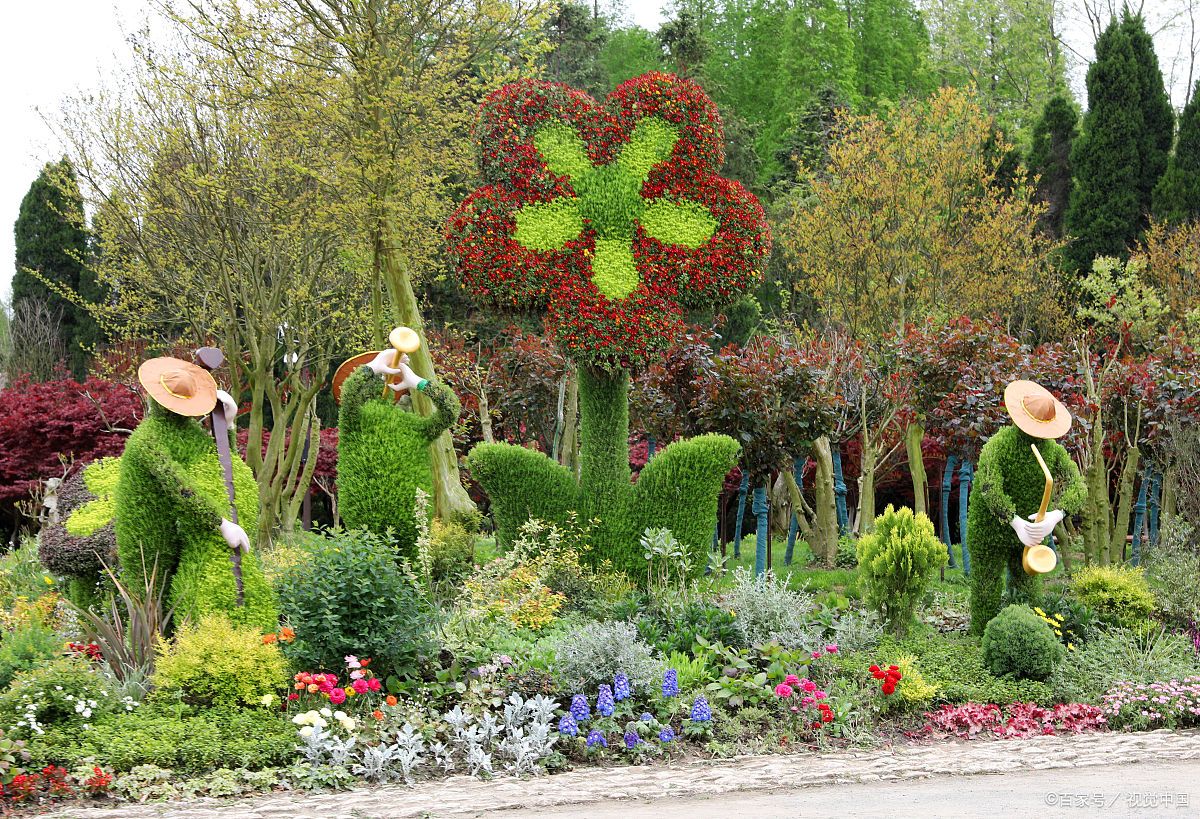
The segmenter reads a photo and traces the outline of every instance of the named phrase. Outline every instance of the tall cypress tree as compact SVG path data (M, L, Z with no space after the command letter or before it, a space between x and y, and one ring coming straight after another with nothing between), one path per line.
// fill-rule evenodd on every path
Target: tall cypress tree
M1078 116L1075 105L1062 93L1050 97L1032 133L1032 141L1027 164L1029 171L1038 177L1037 198L1048 207L1042 218L1042 227L1051 237L1060 238L1064 231L1064 221L1072 187L1071 148L1078 134Z
M1194 220L1200 216L1200 82L1198 82L1180 117L1178 136L1174 153L1170 159L1167 170L1153 191L1153 212L1156 217L1173 224Z
M71 292L79 292L83 263L88 251L87 233L81 224L82 201L74 169L65 157L61 162L46 165L23 198L14 228L16 272L13 279L12 296L14 307L29 298L43 301L53 312L61 313L60 336L64 349L68 351L70 370L80 378L86 370L87 353L79 346L79 332L90 321L86 313L53 290L31 270ZM21 343L21 338L13 338L14 346Z
M1089 107L1083 121L1082 132L1070 153L1075 176L1065 220L1067 231L1075 237L1066 250L1066 260L1077 272L1090 269L1093 259L1099 255L1122 256L1137 239L1144 210L1139 196L1145 128L1141 96L1140 68L1127 31L1114 19L1096 42L1096 59L1089 68L1086 78Z
M1144 130L1141 140L1141 166L1138 183L1140 215L1139 234L1148 226L1152 205L1154 188L1167 169L1169 156L1174 136L1175 118L1151 37L1147 31L1141 15L1131 15L1125 12L1121 25L1128 35L1138 67L1140 94L1139 102L1142 112Z

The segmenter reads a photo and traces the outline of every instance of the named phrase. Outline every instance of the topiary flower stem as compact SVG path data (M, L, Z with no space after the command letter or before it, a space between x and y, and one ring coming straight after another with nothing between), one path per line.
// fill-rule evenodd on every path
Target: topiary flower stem
M628 440L629 419L628 408L628 374L624 372L612 373L587 367L579 367L580 435L579 509L585 521L599 519L601 523L597 546L614 558L621 547L617 538L633 536L632 532L625 532L631 488Z

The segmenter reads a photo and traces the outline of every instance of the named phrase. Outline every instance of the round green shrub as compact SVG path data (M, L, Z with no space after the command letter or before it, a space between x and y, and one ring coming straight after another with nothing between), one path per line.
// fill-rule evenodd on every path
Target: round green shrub
M890 505L876 520L874 531L860 538L857 545L859 574L865 593L865 602L882 614L889 631L898 634L905 633L912 621L918 604L932 580L934 574L947 560L946 550L937 537L932 523L927 516L903 507L897 510Z
M30 738L49 728L62 727L78 732L122 706L106 679L85 661L64 658L39 664L36 668L18 673L0 697L0 725L17 737Z
M276 693L287 681L287 664L276 644L265 644L258 629L232 625L222 614L208 614L195 623L188 623L178 630L172 641L161 645L153 679L157 696L172 698L177 696L187 703L207 707L261 706L264 696Z
M1065 655L1066 650L1047 623L1027 606L1009 605L986 625L982 640L983 660L986 667L995 676L1011 675L1017 677L1045 681Z
M308 557L283 573L277 588L283 618L295 632L295 641L283 646L284 653L297 667L313 671L343 671L345 655L370 656L381 673L412 674L430 643L431 616L410 574L401 569L394 545L388 540L365 529L345 531L336 530L325 536L313 533L298 541L310 552Z
M1077 572L1071 582L1072 590L1078 600L1094 610L1102 622L1127 628L1135 628L1147 621L1155 606L1155 598L1141 569L1123 566L1087 566Z

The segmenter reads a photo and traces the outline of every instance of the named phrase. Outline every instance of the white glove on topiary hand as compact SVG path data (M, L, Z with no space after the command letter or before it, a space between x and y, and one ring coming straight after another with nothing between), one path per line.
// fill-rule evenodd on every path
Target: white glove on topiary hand
M1016 533L1018 538L1023 545L1031 547L1041 544L1052 532L1065 515L1061 510L1055 510L1047 513L1045 518L1041 522L1027 521L1018 516L1013 518L1010 524ZM1031 518L1037 518L1035 513Z
M399 371L402 375L401 380L387 385L392 389L397 392L404 390L415 390L419 388L423 380L410 368L408 356L403 355Z
M401 370L391 365L396 353L394 349L380 351L373 360L366 365L378 376L383 375L394 375L399 374Z
M250 552L250 546L247 534L241 526L227 519L223 518L220 525L220 531L221 535L228 545L230 549L236 550L240 550L244 553Z
M232 428L236 425L236 418L238 409L236 403L230 394L223 390L218 389L215 394L223 408L223 413L226 421L227 427Z

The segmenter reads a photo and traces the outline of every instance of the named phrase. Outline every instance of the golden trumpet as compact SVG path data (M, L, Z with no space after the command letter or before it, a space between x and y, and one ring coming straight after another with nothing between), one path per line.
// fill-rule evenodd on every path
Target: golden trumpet
M1022 564L1026 573L1031 575L1048 573L1053 570L1057 562L1057 557L1054 550L1042 544L1033 547L1025 546L1023 551ZM1038 449L1036 444L1031 444L1031 449L1041 468L1045 477L1045 484L1042 501L1034 522L1042 522L1048 510L1053 490L1054 482L1050 471Z

